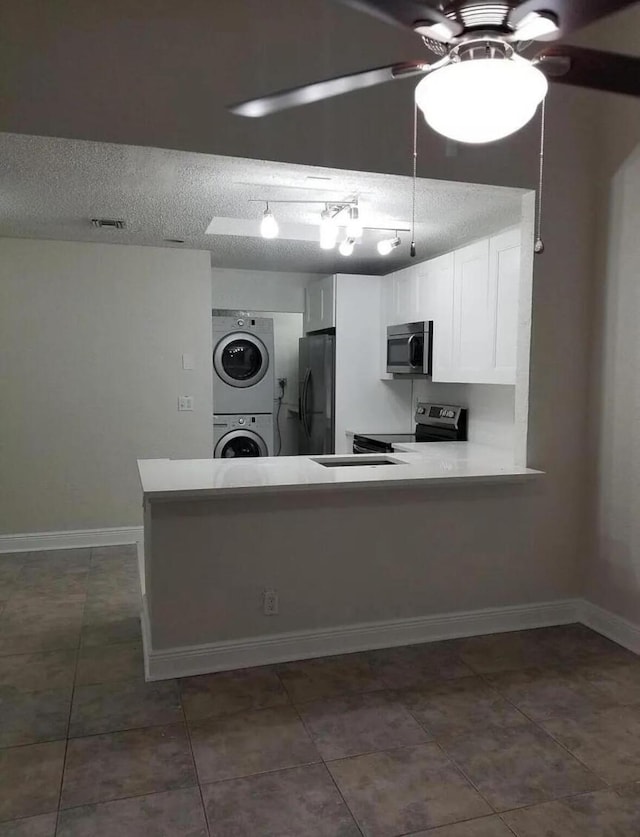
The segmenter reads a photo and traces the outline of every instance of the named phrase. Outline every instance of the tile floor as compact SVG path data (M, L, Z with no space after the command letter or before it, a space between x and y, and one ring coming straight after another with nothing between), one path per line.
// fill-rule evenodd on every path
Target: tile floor
M348 655L150 684L144 683L138 618L139 596L134 552L128 547L0 556L0 837L308 837L638 837L640 833L640 658L581 626L574 625Z

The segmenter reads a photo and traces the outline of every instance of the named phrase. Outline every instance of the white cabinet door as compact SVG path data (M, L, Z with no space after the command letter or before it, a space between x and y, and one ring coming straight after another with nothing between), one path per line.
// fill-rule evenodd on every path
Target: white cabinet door
M515 383L518 318L518 293L520 278L520 230L513 229L462 248L454 253L429 263L429 271L439 271L437 317L434 329L434 381L511 384Z
M405 323L417 321L419 306L419 279L418 272L413 266L403 271L399 277L397 293L398 306L397 315L399 323Z
M421 285L421 319L434 321L433 350L433 381L450 381L455 380L453 369L454 263L454 253L449 253L427 262Z
M491 305L492 297L489 270L489 240L482 240L455 252L454 262L453 309L453 331L452 362L458 381L477 381L492 366L492 342Z
M305 332L310 332L321 328L322 316L322 290L320 281L314 281L307 286L305 293L305 316L304 318Z
M336 323L336 288L337 278L334 274L321 279L322 293L322 305L321 328L325 329L335 327Z
M497 383L515 383L516 372L519 292L520 276L521 240L520 229L515 228L490 239L489 270L492 297L491 301L494 323L494 339L492 365L493 381Z
M335 297L336 277L332 275L312 282L306 287L305 304L305 333L331 328L335 326Z

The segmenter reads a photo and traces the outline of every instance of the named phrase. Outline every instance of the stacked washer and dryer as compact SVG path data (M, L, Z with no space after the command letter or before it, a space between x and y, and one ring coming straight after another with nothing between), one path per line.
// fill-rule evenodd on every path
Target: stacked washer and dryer
M273 355L274 351L274 331L272 318L255 317L245 312L214 309L212 313L213 357L213 458L257 457L274 456L274 421L273 417L275 387Z

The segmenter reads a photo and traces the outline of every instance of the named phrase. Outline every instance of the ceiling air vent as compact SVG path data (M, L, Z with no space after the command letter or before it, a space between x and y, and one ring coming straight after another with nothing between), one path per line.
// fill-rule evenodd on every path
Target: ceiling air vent
M98 228L125 229L125 221L120 219L104 219L92 218L91 223L94 228Z

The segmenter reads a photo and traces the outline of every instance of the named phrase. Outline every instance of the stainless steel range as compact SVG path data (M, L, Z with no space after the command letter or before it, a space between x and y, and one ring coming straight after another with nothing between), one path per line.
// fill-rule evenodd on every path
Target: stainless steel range
M416 426L415 433L397 434L354 434L353 453L357 454L372 453L392 453L394 444L418 442L467 441L467 409L459 406L420 402L417 406L415 416Z

